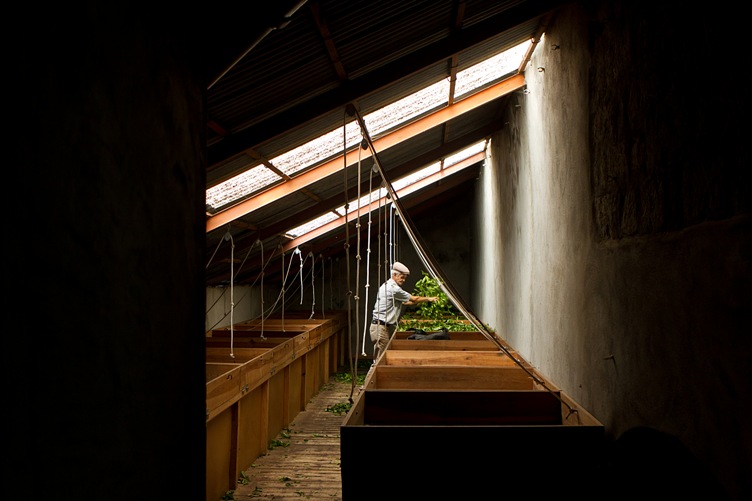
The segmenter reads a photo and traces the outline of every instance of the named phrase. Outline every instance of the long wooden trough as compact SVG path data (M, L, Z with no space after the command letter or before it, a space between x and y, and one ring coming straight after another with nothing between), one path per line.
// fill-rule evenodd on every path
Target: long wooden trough
M397 332L367 376L362 390L357 396L341 427L341 463L343 499L493 499L516 495L529 499L598 499L604 429L592 415L534 369L502 340L489 340L481 332L450 332L450 340L407 340L405 332Z
M266 452L272 440L305 408L306 404L337 369L346 331L346 316L340 312L326 314L326 319L295 318L294 313L288 318L279 318L241 323L225 329L211 330L206 336L206 500L211 501L221 499L226 492L235 489L241 472L250 467L254 460Z

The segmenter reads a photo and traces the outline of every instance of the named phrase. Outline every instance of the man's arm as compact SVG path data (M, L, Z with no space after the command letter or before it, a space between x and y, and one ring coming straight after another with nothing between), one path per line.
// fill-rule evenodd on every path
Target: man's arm
M431 302L436 302L439 298L435 296L430 297L418 296L410 295L410 299L403 304L406 306L410 306L418 303Z

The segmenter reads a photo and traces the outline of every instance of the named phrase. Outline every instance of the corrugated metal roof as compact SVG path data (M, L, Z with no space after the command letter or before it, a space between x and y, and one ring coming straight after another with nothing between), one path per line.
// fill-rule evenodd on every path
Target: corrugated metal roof
M252 48L239 44L235 53L242 56L211 84L207 94L209 127L207 141L208 149L207 188L307 142L356 118L346 108L352 104L361 117L433 83L443 80L495 54L539 35L546 15L565 2L550 1L436 0L384 0L380 1L324 0L304 2L283 27L281 13L292 9L298 2L280 2L279 7L266 7L248 34L232 33L228 40L251 40ZM243 213L207 234L207 248L211 257L222 236L230 232L236 244L235 255L243 254L262 241L267 251L280 245L286 225L297 225L344 204L345 175L340 171L304 183L287 181L297 188L274 196L263 191L256 195L265 199L254 211ZM398 177L452 153L487 135L499 125L498 100L466 112L377 153L389 177ZM220 250L207 268L207 282L210 286L228 282L227 253ZM348 169L346 186L356 194L357 169ZM363 162L361 176L374 161L369 157ZM315 253L325 252L324 238ZM250 269L245 277L254 276Z

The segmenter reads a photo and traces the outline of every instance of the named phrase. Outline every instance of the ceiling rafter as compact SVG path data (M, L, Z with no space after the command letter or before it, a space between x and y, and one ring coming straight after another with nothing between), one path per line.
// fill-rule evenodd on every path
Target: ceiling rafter
M340 81L348 80L348 75L342 63L336 46L331 35L328 25L321 16L319 1L309 2L309 11L320 34L324 43L328 55L331 62Z
M353 149L306 172L212 216L207 218L206 231L209 232L248 214L272 202L297 191L328 176L341 171L343 164L349 167L359 161L370 156L367 151L364 158L360 152L353 151L361 148L359 143ZM446 122L493 100L525 87L524 75L514 75L473 95L415 121L374 141L374 146L379 151L383 151L401 142Z
M385 195L376 200L371 202L368 207L363 208L357 212L348 212L347 216L342 216L338 219L310 231L292 240L282 247L286 251L295 248L319 236L356 219L361 214L367 214L389 202L386 192ZM446 179L450 176L472 165L484 160L485 156L485 152L480 152L467 158L462 161L455 164L416 182L397 191L397 194L400 198L408 196L427 186L441 181Z
M333 209L342 205L343 198L342 193L309 207L306 211L298 213L267 227L261 228L253 235L253 242L248 238L235 240L236 252L241 254L245 252L259 239L263 240L286 234L289 229L297 227L325 213L330 212L337 213ZM388 170L392 179L398 179L430 164L437 158L443 158L474 143L489 137L496 130L500 128L501 124L491 123L468 133L461 137L416 157L412 160ZM349 189L345 197L346 200L355 200L363 191L367 192L371 186L370 181L365 181L359 186L354 186ZM225 249L218 252L217 261L227 259L230 251ZM238 219L229 224L236 226L241 226L242 219ZM381 175L375 175L377 181L381 183Z
M478 177L478 168L469 168L483 161L484 153L480 152L415 184L396 191L406 208L420 207L423 211L432 207L430 201L440 203L441 198L437 196ZM344 232L344 224L352 224L358 217L358 212L352 212L320 228L309 232L285 243L281 239L274 251L275 255L264 255L264 265L269 271L264 272L265 279L272 279L276 268L268 266L280 260L282 254L301 247L305 254L311 252L315 255L332 255L341 251L336 245L345 245ZM236 279L243 280L256 276L261 272L262 266L260 262L261 252L247 255L247 262L257 263L243 270L236 270ZM378 209L384 205L386 197L372 201L369 209L361 210L360 216L365 217L372 211L372 219L375 223L382 218ZM229 267L226 272L215 277L214 282L219 283L230 281ZM422 190L427 186L437 184L433 190ZM327 234L329 238L318 240L314 239ZM354 232L349 238L353 239L357 237ZM227 262L229 258L225 257L220 262ZM236 250L236 255L244 253Z
M210 166L237 156L249 147L264 143L289 131L291 123L303 124L336 110L392 83L431 65L446 59L457 53L481 43L491 37L515 27L531 18L539 16L551 11L564 2L560 0L545 0L538 2L523 2L473 25L453 33L448 37L395 60L363 77L347 80L336 88L321 94L314 99L289 108L264 121L248 126L210 146L208 153L208 162Z

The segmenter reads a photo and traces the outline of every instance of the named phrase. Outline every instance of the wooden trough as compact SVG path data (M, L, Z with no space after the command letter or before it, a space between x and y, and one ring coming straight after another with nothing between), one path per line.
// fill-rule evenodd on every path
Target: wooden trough
M341 427L341 458L343 500L374 499L488 499L518 495L530 499L559 499L575 496L579 499L598 499L604 428L593 416L535 370L502 340L488 339L481 332L450 332L450 340L408 340L405 333L398 331L369 373Z
M266 452L272 440L304 409L306 404L337 369L346 330L346 316L340 312L328 313L325 319L315 320L302 318L266 319L262 326L260 322L238 323L231 328L208 331L206 337L206 501L217 501L228 491L236 489L240 473L249 467L255 459Z

